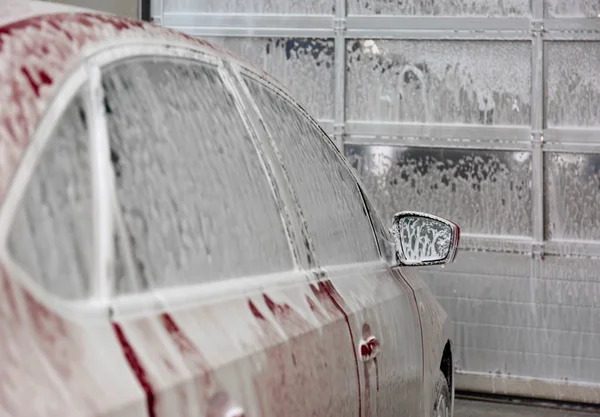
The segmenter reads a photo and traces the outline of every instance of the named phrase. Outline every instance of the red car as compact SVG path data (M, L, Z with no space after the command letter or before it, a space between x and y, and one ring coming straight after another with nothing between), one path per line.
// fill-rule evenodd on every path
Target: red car
M406 211L398 213L386 228L342 155L314 121L276 82L260 71L201 40L148 23L42 2L5 2L0 10L0 163L0 417L87 416L126 417L267 416L451 416L453 399L453 371L449 319L411 266L452 262L458 245L458 226L438 217Z

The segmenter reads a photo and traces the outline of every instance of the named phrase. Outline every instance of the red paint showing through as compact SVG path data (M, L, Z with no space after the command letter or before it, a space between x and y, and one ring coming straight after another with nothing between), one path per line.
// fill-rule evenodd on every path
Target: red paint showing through
M379 353L380 345L379 341L375 338L368 323L364 323L362 329L362 339L360 349L361 356L364 363L364 368L363 368L366 386L365 387L365 417L371 417L372 413L371 408L372 404L371 391L371 380L370 373L371 367L374 367L375 372L376 392L374 396L376 410L375 411L375 416L379 416L379 404L378 400L379 384L379 378L378 365L376 355Z
M52 83L52 79L44 70L40 70L38 74L32 75L26 67L22 67L21 70L22 74L26 77L35 95L39 97L39 91L42 85L49 85Z
M261 320L265 320L265 318L261 312L258 309L254 303L250 300L248 301L249 307L252 313L256 318Z
M148 415L150 417L156 417L156 398L154 388L150 382L147 374L129 341L127 339L120 325L116 323L113 323L113 327L124 354L129 365L145 393Z
M185 334L178 325L170 314L165 312L160 315L160 321L163 326L169 335L173 340L180 352L184 353L201 354L196 346Z
M358 390L358 416L362 417L362 409L361 386L359 366L359 361L356 347L354 337L348 315L335 297L341 297L331 282L332 281L318 281L318 289L311 285L311 288L317 297L321 294L325 293L339 312L344 316L350 335L355 362Z
M174 318L167 312L163 312L159 317L162 325L173 342L176 346L182 357L194 375L200 372L202 375L202 385L204 389L203 393L208 399L208 392L212 384L212 374L211 369L207 360L202 354L195 343L188 337L176 322Z
M377 353L380 347L378 340L373 337L369 337L366 343L361 344L361 355L363 358L363 360L367 360L369 358L373 355Z

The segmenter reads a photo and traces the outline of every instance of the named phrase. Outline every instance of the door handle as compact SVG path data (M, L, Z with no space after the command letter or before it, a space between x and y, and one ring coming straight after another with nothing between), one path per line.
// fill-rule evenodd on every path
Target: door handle
M370 336L365 340L361 340L360 345L360 352L362 361L365 362L369 361L375 358L380 352L380 344L377 338Z

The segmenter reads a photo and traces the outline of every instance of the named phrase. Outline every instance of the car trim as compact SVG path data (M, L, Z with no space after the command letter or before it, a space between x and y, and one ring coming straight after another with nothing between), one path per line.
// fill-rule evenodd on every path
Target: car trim
M265 275L250 276L206 283L191 284L183 286L153 289L143 292L116 295L111 300L112 318L118 318L136 316L161 311L167 308L188 308L192 306L217 303L255 294L260 294L266 291L278 291L297 286L329 280L329 276L338 275L343 271L385 270L389 267L382 259L370 262L351 264L345 264L308 270L288 271Z
M91 282L92 294L96 294L100 301L106 303L110 295L111 286L109 269L114 259L114 229L112 213L114 196L114 178L112 178L109 162L110 158L106 117L103 102L103 90L100 69L87 63L88 80L84 102L88 119L89 167L91 173L92 201L93 253L90 277Z

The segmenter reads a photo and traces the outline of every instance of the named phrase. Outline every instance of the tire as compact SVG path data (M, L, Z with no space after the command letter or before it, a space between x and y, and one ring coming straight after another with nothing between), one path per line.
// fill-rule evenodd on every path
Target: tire
M435 391L433 413L433 417L451 417L451 412L450 408L452 399L448 383L443 373L440 370L438 377L435 387Z

